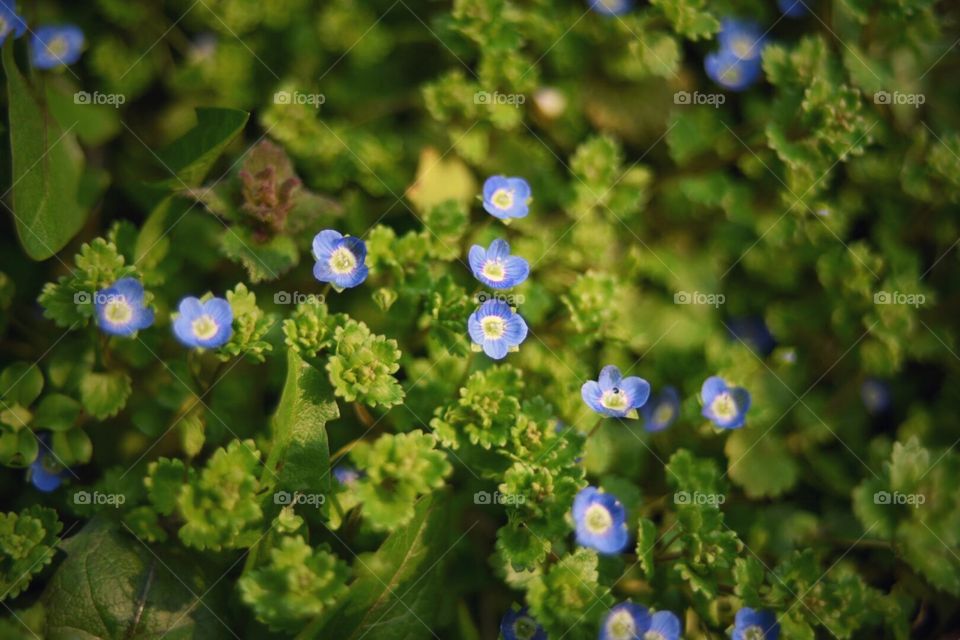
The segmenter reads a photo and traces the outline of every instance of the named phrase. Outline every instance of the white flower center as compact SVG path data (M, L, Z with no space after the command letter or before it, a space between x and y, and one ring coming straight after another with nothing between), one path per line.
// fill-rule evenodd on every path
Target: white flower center
M668 403L661 403L657 408L654 414L654 421L658 423L665 423L672 419L674 412L673 406Z
M744 640L765 640L765 634L763 630L760 626L756 625L752 625L743 630L743 636Z
M505 334L506 324L504 319L498 316L487 316L481 320L481 328L485 337L489 339L499 339Z
M517 619L514 623L513 628L515 636L519 640L529 640L533 638L537 632L537 625L531 618L523 616Z
M753 53L753 40L749 37L738 37L732 44L731 49L739 58L744 59L752 57Z
M621 410L626 408L627 404L627 398L625 393L615 386L613 389L603 392L600 402L606 408L614 410Z
M587 530L593 534L602 534L607 532L613 524L613 518L607 509L603 506L599 504L593 504L586 511L584 519L584 524Z
M491 198L492 203L498 208L503 210L508 209L513 206L514 198L514 192L511 190L503 188L496 190Z
M125 325L129 323L133 316L133 310L124 298L111 299L105 306L104 315L109 323L115 325Z
M0 36L6 36L12 29L6 19L0 16Z
M607 635L612 640L635 640L636 636L636 625L633 616L626 610L620 610L613 614L607 622Z
M720 75L722 80L728 83L735 83L739 81L740 77L740 71L734 63L723 68Z
M194 320L191 326L193 332L196 338L202 340L207 340L215 336L219 329L218 325L211 316L205 314Z
M333 251L329 259L328 263L332 271L339 275L343 275L351 273L355 270L357 263L356 256L347 248L342 246Z
M499 261L494 260L490 260L484 263L482 270L483 275L492 281L499 282L505 279L505 270L503 266Z
M68 48L67 40L62 36L57 36L48 43L46 47L49 53L54 57L59 59L66 55Z
M722 392L715 397L711 404L711 410L716 417L722 420L729 420L735 417L738 412L738 407L736 403L728 392Z
M656 631L647 631L642 638L645 640L665 640L664 636L660 633Z

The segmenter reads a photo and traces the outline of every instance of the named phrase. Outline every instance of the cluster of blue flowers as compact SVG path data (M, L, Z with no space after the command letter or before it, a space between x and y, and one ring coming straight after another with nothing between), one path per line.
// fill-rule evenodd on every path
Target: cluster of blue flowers
M48 25L42 26L31 32L30 50L32 66L41 69L50 69L74 64L79 58L84 48L85 40L82 30L75 25L66 24L62 25ZM28 31L26 21L17 13L15 4L11 2L0 2L0 45L4 44L7 38L12 34L14 38L18 38Z
M734 91L742 91L756 82L762 73L761 56L765 41L765 37L759 25L753 22L728 18L723 20L717 37L719 49L707 55L704 60L705 71L713 81L725 88Z

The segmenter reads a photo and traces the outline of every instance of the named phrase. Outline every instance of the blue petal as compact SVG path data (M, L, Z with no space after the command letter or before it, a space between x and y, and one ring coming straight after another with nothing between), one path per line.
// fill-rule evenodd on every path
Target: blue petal
M172 328L177 339L183 344L188 347L195 347L199 346L192 330L192 319L182 313L173 321Z
M119 280L113 284L112 289L124 297L127 302L132 306L141 306L144 299L144 288L137 278L127 277Z
M483 200L488 201L492 198L494 193L501 188L508 188L509 184L508 179L502 175L495 175L486 179L483 186Z
M368 274L368 266L360 264L352 272L344 274L333 274L332 279L335 286L341 289L345 289L354 287L364 282Z
M588 381L583 384L581 388L581 394L584 401L591 409L601 414L608 415L608 409L602 405L600 401L603 392L599 385L596 381Z
M708 406L718 394L728 390L726 382L720 377L716 376L711 376L703 383L700 394L703 405Z
M232 308L227 300L215 297L210 299L203 304L203 313L210 315L212 319L216 322L218 326L228 326L232 324L233 320L233 313Z
M760 627L763 631L764 635L764 640L777 640L780 632L780 626L777 621L776 617L772 612L763 610L756 610L746 607L742 607L737 613L735 617L735 628L732 636L732 640L747 640L744 635L745 631L752 626Z
M504 339L510 347L517 346L523 342L527 336L528 332L528 328L526 323L522 317L515 313L506 321L503 339Z
M364 241L357 237L352 236L348 237L343 237L342 246L346 246L354 255L359 264L363 264L365 260L367 253L366 245Z
M199 299L195 297L185 297L179 304L178 310L179 312L179 318L184 318L189 322L191 322L203 314L203 307Z
M505 273L505 279L501 284L500 288L508 288L516 286L520 284L526 280L529 274L529 264L524 258L515 256L509 256L503 262Z
M627 395L629 408L633 409L637 409L643 406L649 398L651 389L650 383L641 378L634 376L621 379L619 386Z
M501 260L509 256L510 250L509 244L505 241L501 239L496 239L491 242L487 251L487 259L492 260Z
M515 201L523 202L525 206L531 195L531 189L528 182L525 179L517 177L513 177L508 179L509 188L514 191Z
M313 274L316 280L325 283L330 283L334 282L335 276L327 260L318 260L314 265L313 270Z
M479 314L479 309L469 316L468 321L468 333L471 339L475 344L482 345L484 341L485 337L480 321L481 316Z
M468 256L468 261L471 269L475 277L480 278L482 274L483 268L486 261L486 251L481 245L473 245L469 251Z
M503 359L508 354L508 343L502 338L493 340L487 339L482 343L483 350L486 354L493 359L498 360Z
M343 238L342 234L334 230L323 230L314 237L312 244L312 251L315 259L323 262L327 262L333 252L339 245Z
M608 630L609 621L621 611L626 610L634 622L636 634L633 638L642 638L645 631L649 628L651 617L648 609L644 606L627 601L619 604L611 608L604 620L602 624L599 640L618 640L609 635Z
M601 371L598 378L598 382L602 391L608 391L618 386L622 378L619 368L614 365L606 365Z
M594 501L596 496L600 493L598 489L591 486L587 486L579 491L575 497L572 509L572 514L575 521L579 523L585 516L586 510Z
M680 622L676 615L669 611L658 611L652 615L649 631L658 632L666 640L679 640L681 631L681 627Z

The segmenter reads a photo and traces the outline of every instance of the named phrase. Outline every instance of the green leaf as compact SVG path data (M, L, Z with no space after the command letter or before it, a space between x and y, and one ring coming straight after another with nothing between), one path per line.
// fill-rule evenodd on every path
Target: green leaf
M66 431L54 432L52 440L52 449L57 459L67 465L87 464L90 460L93 452L92 441L82 428L77 427Z
M440 565L449 547L450 526L447 502L443 495L422 498L415 506L415 515L407 525L394 531L375 554L360 557L355 568L358 575L342 605L325 617L314 621L298 638L336 638L340 640L388 640L426 637L443 608L437 605L442 595L444 570Z
M26 408L30 406L40 394L44 385L43 375L37 366L24 362L17 362L7 367L0 376L0 399L8 407L19 405Z
M51 394L44 397L37 407L35 418L36 428L54 431L65 431L72 428L82 408L80 403L71 397L61 394Z
M199 186L216 161L228 145L243 129L249 117L249 113L240 110L224 108L197 108L197 125L183 136L157 154L165 169L173 173L174 177L164 180L160 184L176 189Z
M100 373L90 372L85 375L80 384L81 401L85 410L96 419L101 420L114 416L123 409L132 390L132 383L130 377L122 372L113 371Z
M13 210L18 236L28 256L35 260L47 259L63 248L84 224L88 213L76 202L84 163L83 154L69 128L65 132L35 96L16 64L13 55L13 39L3 49L3 65L7 81L12 170L12 186Z
M728 438L725 445L725 452L729 461L728 474L735 483L743 488L749 498L776 497L793 487L798 478L798 467L782 439L775 434L765 433L763 429L744 428L732 433Z
M337 396L350 401L356 401L373 406L391 407L402 402L405 393L393 374L399 370L400 353L396 340L388 339L384 336L372 334L366 324L350 320L344 326L335 329L336 354L330 358L326 367Z
M647 578L652 579L654 575L654 551L657 540L658 531L655 523L647 518L640 518L636 550L639 565Z
M184 484L188 479L187 470L183 462L178 459L161 458L149 464L147 474L144 479L144 484L147 489L149 499L158 513L162 515L170 515L176 508L180 492Z
M143 640L162 637L183 640L200 637L213 639L232 637L222 620L230 620L223 612L223 587L217 589L196 560L177 550L151 549L124 532L116 530L106 519L95 518L77 534L62 544L66 558L51 579L42 597L47 614L46 640L75 640L79 638L123 638Z
M33 576L52 560L57 537L62 527L54 510L37 506L33 506L19 513L0 513L0 601L10 597L15 597L28 586Z

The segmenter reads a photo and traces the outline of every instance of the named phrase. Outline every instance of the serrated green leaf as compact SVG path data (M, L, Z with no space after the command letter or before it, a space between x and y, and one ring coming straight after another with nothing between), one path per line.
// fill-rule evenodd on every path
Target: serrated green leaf
M85 375L80 384L80 390L81 402L86 412L98 419L102 420L115 415L123 409L132 390L132 383L130 377L125 373L114 371L101 373L90 372Z

